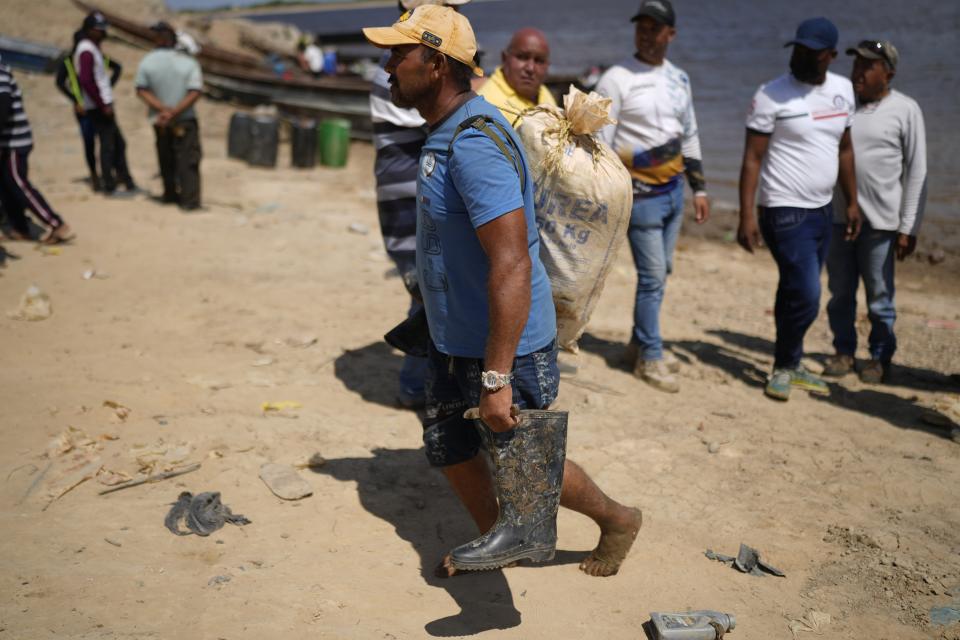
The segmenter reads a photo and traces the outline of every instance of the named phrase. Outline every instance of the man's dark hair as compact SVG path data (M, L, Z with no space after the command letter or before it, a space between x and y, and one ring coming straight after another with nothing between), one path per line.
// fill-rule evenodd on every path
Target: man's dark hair
M423 47L421 55L421 60L425 63L431 60L437 55L443 55L451 69L451 76L457 87L462 91L469 91L471 88L471 80L474 74L471 67L449 56L429 47Z

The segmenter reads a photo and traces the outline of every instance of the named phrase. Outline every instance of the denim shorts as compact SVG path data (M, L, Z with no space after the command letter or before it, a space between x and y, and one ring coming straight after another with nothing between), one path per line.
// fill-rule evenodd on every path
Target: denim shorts
M428 460L431 466L440 467L453 465L472 459L482 447L482 441L473 421L462 417L467 408L478 407L482 389L481 378L483 360L449 356L438 351L432 341L429 346L425 393L426 403L423 439ZM512 380L513 402L523 409L547 409L557 396L559 385L559 371L557 361L557 345L555 340L544 348L514 359Z

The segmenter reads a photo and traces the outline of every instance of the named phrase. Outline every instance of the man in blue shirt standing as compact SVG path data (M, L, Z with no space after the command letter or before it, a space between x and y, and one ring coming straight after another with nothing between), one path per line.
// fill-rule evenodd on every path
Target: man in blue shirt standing
M451 551L437 571L450 576L461 570L495 569L523 559L542 561L553 557L556 536L556 511L559 503L591 517L601 528L600 544L580 567L592 576L616 574L641 525L641 514L610 499L572 461L564 460L566 413L544 411L556 397L559 383L555 317L549 281L540 259L530 174L521 144L498 110L471 91L470 78L483 72L474 65L476 42L469 20L447 7L424 5L406 13L392 27L364 29L368 41L392 51L388 64L391 98L396 106L417 108L429 127L418 174L417 271L430 331L424 439L428 461L442 471L484 535ZM492 478L485 457L478 454L485 447L494 463Z

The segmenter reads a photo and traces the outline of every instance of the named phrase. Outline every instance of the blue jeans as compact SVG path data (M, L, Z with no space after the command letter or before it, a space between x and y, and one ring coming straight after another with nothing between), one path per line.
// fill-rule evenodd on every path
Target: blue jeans
M472 459L484 444L473 420L464 419L463 414L468 408L478 407L482 390L481 373L484 369L482 359L454 357L439 352L431 341L429 345L425 416L423 422L423 438L426 455L430 464L437 467L450 466ZM557 343L554 339L550 344L527 355L515 357L512 371L514 375L511 383L514 403L522 409L547 409L557 396L559 388L559 370L557 362Z
M831 329L834 335L834 346L838 354L854 356L857 348L856 315L856 294L860 278L864 282L871 330L868 341L871 358L886 363L891 361L897 346L894 330L896 315L894 303L894 250L897 231L874 230L865 222L859 237L853 243L842 240L846 228L842 225L834 225L832 243L827 261L828 281L831 298L827 308Z
M629 240L638 278L634 311L634 322L631 340L639 345L639 358L648 361L661 360L663 356L662 341L660 333L659 316L668 274L672 272L673 255L683 218L683 189L682 183L670 192L654 196L644 197L635 195L628 234Z
M806 333L818 315L821 290L820 275L827 256L832 228L832 204L814 209L786 207L760 208L759 226L764 239L778 267L779 277L774 313L776 327L775 368L796 368L803 357L803 341Z

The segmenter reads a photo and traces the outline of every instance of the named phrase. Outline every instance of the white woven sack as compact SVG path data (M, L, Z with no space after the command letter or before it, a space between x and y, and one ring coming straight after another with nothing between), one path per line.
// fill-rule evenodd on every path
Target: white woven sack
M632 186L629 174L617 155L594 136L602 126L613 122L609 117L610 100L593 93L587 95L571 86L570 91L564 98L564 109L544 105L526 113L519 130L535 183L535 210L541 241L540 255L550 278L557 314L558 338L561 348L577 353L577 341L585 329L602 291L605 280L626 237L632 205Z

